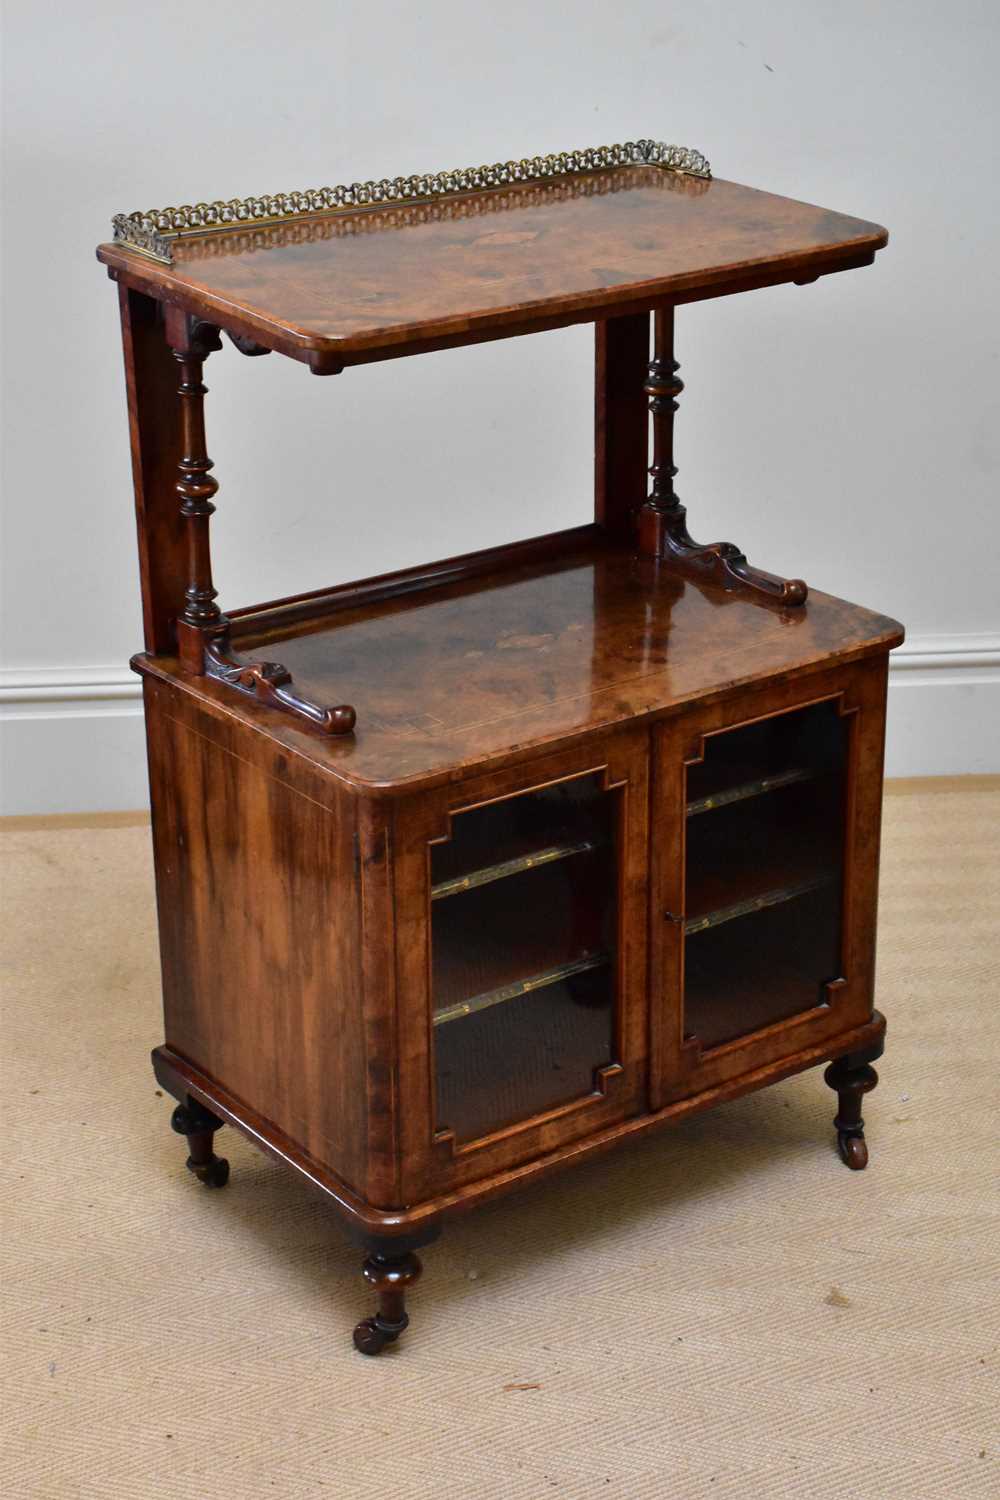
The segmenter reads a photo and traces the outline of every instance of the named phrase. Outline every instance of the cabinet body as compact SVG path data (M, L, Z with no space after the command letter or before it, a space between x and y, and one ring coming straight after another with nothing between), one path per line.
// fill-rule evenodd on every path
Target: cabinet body
M378 1308L353 1331L357 1349L372 1355L406 1330L405 1294L444 1215L687 1114L829 1059L840 1154L851 1168L866 1165L861 1098L872 1087L885 1024L872 1006L886 661L903 634L898 623L762 569L733 541L695 541L674 484L674 416L683 387L673 345L678 306L869 266L888 238L881 226L714 178L701 153L648 139L452 172L120 216L98 256L119 288L146 647L132 664L144 676L166 1034L153 1059L194 1173L205 1186L224 1186L229 1167L211 1143L222 1122L234 1125L327 1196L368 1249L363 1271ZM595 324L593 519L564 530L283 599L224 610L213 581L210 523L220 485L209 450L203 369L229 342L244 356L289 356L319 375L351 377L354 366L582 324ZM390 523L373 487L372 519Z
M347 787L337 777L184 686L147 677L146 690L166 1021L157 1067L333 1194L358 1230L400 1235L434 1224L441 1214L669 1118L881 1038L882 1022L873 1012L874 948L886 671L885 653L689 703L684 709L394 798Z

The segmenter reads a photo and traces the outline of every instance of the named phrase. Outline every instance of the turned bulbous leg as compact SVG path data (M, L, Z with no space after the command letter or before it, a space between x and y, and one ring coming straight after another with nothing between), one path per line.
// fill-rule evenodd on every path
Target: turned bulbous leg
M840 1154L847 1166L853 1170L863 1170L868 1162L868 1150L864 1135L864 1122L861 1112L863 1095L873 1089L878 1081L878 1073L867 1063L854 1063L850 1057L838 1059L829 1065L824 1074L825 1082L838 1093L838 1112L834 1121Z
M214 1188L222 1188L229 1180L229 1164L227 1160L216 1156L214 1152L214 1133L224 1123L189 1095L186 1103L177 1106L171 1117L171 1127L177 1133L186 1136L188 1147L187 1167L204 1185Z
M355 1347L365 1355L375 1355L381 1352L387 1343L395 1342L408 1326L409 1319L405 1309L406 1292L419 1278L422 1268L418 1258L413 1252L394 1257L380 1254L370 1254L363 1263L362 1274L376 1294L377 1310L374 1316L363 1319L354 1329L353 1336Z

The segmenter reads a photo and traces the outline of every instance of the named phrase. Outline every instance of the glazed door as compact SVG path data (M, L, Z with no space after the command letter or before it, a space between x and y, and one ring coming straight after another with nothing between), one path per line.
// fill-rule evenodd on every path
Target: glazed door
M645 922L646 918L647 736L631 732L594 747L553 757L411 803L396 820L398 1003L403 1030L400 1125L407 1201L415 1201L518 1164L621 1119L644 1103L646 1072Z
M654 1107L797 1053L867 1020L872 1012L874 950L886 671L882 661L828 674L689 716L657 730L651 926L653 945Z

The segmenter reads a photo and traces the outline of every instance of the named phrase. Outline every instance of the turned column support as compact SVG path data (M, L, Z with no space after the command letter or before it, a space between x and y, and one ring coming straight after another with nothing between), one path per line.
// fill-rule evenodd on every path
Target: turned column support
M185 526L186 570L184 605L176 623L180 662L189 674L212 676L266 703L297 715L325 733L339 734L351 732L356 720L355 710L348 704L327 708L296 695L289 671L278 662L241 660L234 652L230 637L230 621L220 610L212 577L209 529L218 483L212 474L213 463L207 454L202 374L205 358L222 347L219 329L169 305L163 313L167 342L180 367L179 401L181 453L177 465L176 489ZM248 340L233 339L242 353L259 354L270 352Z
M180 368L180 383L177 389L180 415L181 452L177 466L176 490L184 523L187 570L183 609L177 623L179 652L183 666L194 675L204 672L205 634L225 631L229 624L216 603L217 592L212 579L209 525L219 484L212 474L213 463L207 452L205 432L203 366L209 354L222 348L218 329L169 307L165 313L166 335L174 357Z
M686 510L677 497L673 483L677 470L674 464L674 416L678 408L677 397L684 388L678 374L679 366L674 357L674 310L671 305L654 311L654 351L644 388L652 421L653 461L649 471L653 484L639 515L639 551L667 563L680 574L730 589L746 588L785 605L796 606L804 604L808 590L802 579L786 580L751 566L743 552L733 543L699 544L691 537L686 528Z
M677 397L684 390L684 383L679 377L679 364L674 358L674 308L668 307L654 312L654 355L648 366L648 374L644 388L652 421L652 464L648 471L653 483L646 506L644 522L647 530L653 515L674 515L682 507L672 485L678 471L673 461L674 416L678 409Z

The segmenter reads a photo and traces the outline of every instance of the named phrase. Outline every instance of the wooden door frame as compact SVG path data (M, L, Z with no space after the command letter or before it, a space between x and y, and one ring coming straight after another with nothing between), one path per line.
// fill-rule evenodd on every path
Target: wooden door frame
M649 734L645 728L628 730L399 803L393 827L399 1111L403 1201L410 1204L515 1167L644 1110L647 1102L648 1026L646 970L648 890L647 877ZM450 1130L436 1130L433 1027L432 1023L430 853L432 844L449 837L451 816L482 805L587 774L602 775L604 788L620 794L617 974L616 1061L596 1074L595 1091L469 1142L458 1143Z
M888 658L887 654L738 694L662 723L654 731L652 756L650 922L650 1105L653 1111L690 1094L697 1093L864 1024L873 1012L876 922ZM693 1038L685 1040L683 998L684 913L687 767L703 758L705 737L832 700L850 726L846 778L842 902L843 976L828 987L832 1001L706 1050Z

